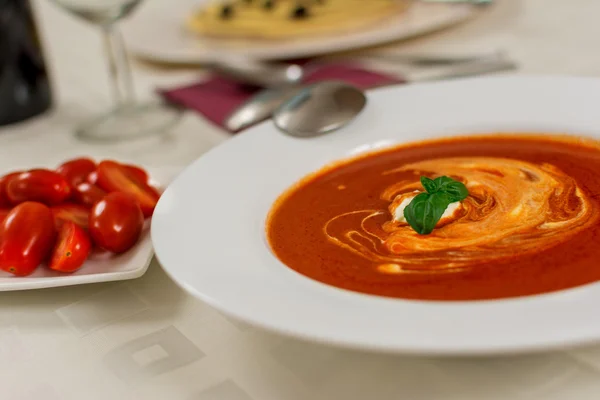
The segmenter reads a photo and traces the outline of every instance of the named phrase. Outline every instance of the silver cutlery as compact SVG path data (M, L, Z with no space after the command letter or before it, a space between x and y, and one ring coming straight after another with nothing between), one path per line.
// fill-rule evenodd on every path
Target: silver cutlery
M261 87L278 87L286 85L295 85L300 83L311 69L315 68L324 61L346 61L349 57L341 57L323 58L306 64L302 66L294 64L276 63L269 63L255 60L241 56L224 56L217 60L206 62L205 67L220 75L227 77L239 82ZM380 60L395 64L400 64L418 67L452 65L468 62L483 61L503 58L503 54L499 52L480 54L457 55L429 54L389 54L372 52L374 53L366 53L364 59ZM357 61L353 57L351 61Z
M486 54L466 54L458 55L452 54L403 53L399 53L375 51L362 53L365 59L378 60L388 62L405 64L416 67L430 67L460 64L469 62L498 60L507 58L503 50L498 50L494 52Z
M273 112L273 121L276 127L286 134L296 137L313 137L332 132L344 126L353 120L365 107L367 100L364 92L357 88L344 82L324 81L304 87L290 99L286 101Z
M469 77L498 72L513 70L517 68L517 64L514 61L506 59L499 59L495 60L470 62L453 65L447 67L430 70L426 69L414 71L407 75L406 79L408 83L412 83Z
M302 89L302 85L291 85L278 88L263 89L249 99L239 107L229 116L225 122L225 127L230 131L236 132L244 129L256 123L270 118L274 110L291 98Z
M280 106L291 99L303 89L303 85L293 85L279 88L268 88L259 92L248 100L241 106L232 112L223 125L230 131L238 131L269 118L275 111ZM461 63L440 68L416 71L405 76L406 83L414 83L473 76L515 69L517 65L513 61L505 59L492 59L487 61L480 61Z
M228 57L206 62L204 66L220 75L242 83L263 87L277 87L296 84L302 81L305 75L305 71L303 67L294 64L272 63L267 63L243 57L233 57Z

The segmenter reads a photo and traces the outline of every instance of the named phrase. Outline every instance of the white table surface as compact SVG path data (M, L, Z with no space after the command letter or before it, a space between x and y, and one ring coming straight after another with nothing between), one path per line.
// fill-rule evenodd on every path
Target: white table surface
M155 261L145 276L133 281L33 291L0 293L0 398L9 400L108 399L241 400L345 400L532 399L596 400L600 398L600 346L546 354L512 357L469 359L442 359L375 355L308 344L262 332L232 320L183 292L169 279ZM97 146L79 143L70 133L76 121L104 110L109 104L107 80L97 31L55 8L46 0L37 0L37 9L56 91L56 108L51 114L23 124L0 129L0 170L38 165L55 165L66 158L81 155L118 158L154 167L183 167L229 136L189 112L166 138L126 144ZM562 73L586 75L600 75L600 0L499 0L495 9L479 18L451 30L409 42L402 49L457 51L503 47L522 64L521 73ZM148 98L157 85L166 86L187 82L198 73L161 70L135 64L135 76L140 97ZM147 6L166 6L167 1L149 0Z

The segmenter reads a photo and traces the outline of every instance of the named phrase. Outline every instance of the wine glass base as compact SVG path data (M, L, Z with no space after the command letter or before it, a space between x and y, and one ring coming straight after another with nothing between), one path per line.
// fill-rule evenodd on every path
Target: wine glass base
M181 116L181 110L156 103L150 103L123 107L96 118L79 126L76 131L76 135L83 140L89 141L106 142L118 142L130 140L151 135L164 133L178 121Z

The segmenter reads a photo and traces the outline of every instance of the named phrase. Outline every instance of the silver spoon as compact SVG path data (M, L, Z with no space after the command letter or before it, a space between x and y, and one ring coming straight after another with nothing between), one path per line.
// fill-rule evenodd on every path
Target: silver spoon
M223 125L228 129L235 132L269 118L277 108L287 100L300 91L301 86L299 85L280 88L270 88L264 89L250 98L243 104L231 113ZM404 76L407 82L412 83L438 80L472 76L515 69L517 65L512 60L504 59L478 62L467 62L440 69L418 71Z
M273 114L273 120L277 128L283 132L296 137L314 137L334 131L348 124L362 111L366 104L366 96L361 90L344 82L332 81L325 81L302 88L298 93L279 107Z
M274 110L291 98L303 88L297 84L292 86L286 86L279 88L270 88L262 90L247 100L238 108L225 120L224 125L229 131L236 132L244 129L266 119L270 118Z
M303 67L293 64L281 64L277 63L271 64L262 62L244 57L227 56L210 62L205 63L208 68L219 74L232 79L236 81L262 87L278 87L286 85L293 85L302 81L305 76L305 71Z

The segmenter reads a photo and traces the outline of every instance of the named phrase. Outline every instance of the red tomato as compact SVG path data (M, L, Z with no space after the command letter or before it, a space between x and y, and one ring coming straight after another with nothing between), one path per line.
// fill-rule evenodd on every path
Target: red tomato
M130 249L138 240L141 234L144 222L143 214L136 199L132 196L128 194L120 192L112 192L94 206L91 211L89 221L89 231L94 243L104 249L116 253L121 253Z
M23 171L20 171L16 172L10 173L1 177L0 178L0 206L4 207L9 206L13 205L12 204L8 198L6 191L6 186L9 181L13 178L21 174L22 172Z
M0 208L0 224L4 221L6 217L9 213L12 210L9 208Z
M79 204L67 203L66 203L50 207L51 209L57 231L61 230L63 224L68 221L73 222L85 230L88 230L89 218L89 209Z
M9 208L0 208L0 223L1 225L6 218L9 213L10 213L11 209ZM1 238L0 236L0 240L1 242Z
M96 203L104 198L107 193L96 185L84 182L77 185L73 190L73 197L76 202L90 208Z
M160 194L153 187L149 186L146 182L142 181L126 167L114 161L102 161L97 168L98 181L97 179L97 185L108 192L123 192L132 195L138 202L145 218L151 216L158 201Z
M0 226L0 235L2 239L0 246L0 269L18 276L25 276L30 274L45 260L53 246L55 235L55 229L52 214L49 208L43 204L36 202L24 202L12 209Z
M71 192L70 186L62 176L56 172L44 169L35 169L20 174L9 181L6 188L8 198L12 203L16 204L28 201L35 201L50 205L59 204L68 198Z
M90 173L87 178L87 182L93 185L96 185L97 183L97 173L98 172L94 171Z
M68 161L60 165L56 171L65 178L65 179L71 186L73 188L79 184L86 181L90 173L94 172L96 169L96 163L92 160L88 158L76 158Z
M70 273L80 269L89 256L92 247L90 239L85 231L77 224L72 221L65 221L58 233L58 238L51 257L49 265L50 269L62 272Z
M143 168L133 165L124 164L125 168L128 170L131 175L135 176L138 181L141 182L148 183L149 179L149 175Z
M150 176L147 171L140 167L133 165L127 165L123 165L128 169L131 174L136 176L138 180L144 182L160 196L163 190L150 182L151 181Z

